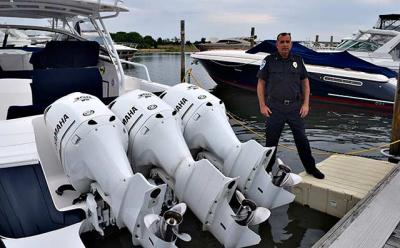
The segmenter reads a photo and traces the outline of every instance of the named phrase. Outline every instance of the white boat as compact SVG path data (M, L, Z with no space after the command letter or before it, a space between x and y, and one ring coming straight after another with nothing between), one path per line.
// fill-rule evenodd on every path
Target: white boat
M114 45L120 58L126 60L131 60L134 56L134 55L138 50L137 48L129 47L124 45L118 44L116 44Z
M309 49L293 41L292 53L299 55L303 58L307 70L311 88L311 98L323 101L344 104L388 111L392 111L395 94L396 90L397 76L395 72L389 69L368 63L346 52L319 53ZM198 52L191 55L203 65L213 80L218 84L226 84L246 89L256 91L257 79L256 75L263 60L268 55L276 52L275 41L271 40L266 40L248 51L228 50L221 50Z
M20 31L11 29L2 29L4 30L0 30L0 39L2 42L2 47L20 47L27 46L31 45L31 41L27 35Z
M214 237L225 247L244 247L258 244L262 238L248 227L266 221L270 214L269 209L288 204L294 200L294 195L283 188L299 183L301 179L280 161L278 172L274 176L266 173L265 168L275 148L265 148L253 140L242 143L236 137L227 120L223 102L199 87L187 84L178 84L172 87L150 81L146 66L120 59L103 20L129 10L118 1L78 0L59 0L0 0L0 16L23 18L52 18L62 26L45 27L7 24L11 29L30 29L57 33L57 40L48 42L44 48L37 47L31 51L15 46L12 53L2 53L0 57L18 55L7 68L0 59L0 178L0 247L57 247L61 248L126 246L137 245L145 247L176 247L176 240L190 241L190 235L178 232L187 206ZM83 39L71 24L78 18L88 18L104 42L104 47L93 41ZM122 62L146 69L147 79L135 78L124 74ZM228 204L234 194L240 206L235 210ZM112 244L113 237L117 237L118 243ZM161 206L169 210L162 213ZM152 93L162 93L160 97ZM111 102L107 107L104 102Z
M235 38L229 38L217 40L216 42L202 43L201 43L196 44L196 46L200 51L217 50L247 50L251 48L251 42L252 38L250 37L237 37Z
M359 33L352 38L346 39L336 47L335 51L347 51L351 54L366 61L376 65L386 67L397 72L399 71L400 63L400 32L393 30L370 29L368 30L359 31ZM332 53L332 50L328 51Z
M137 53L138 49L134 47L131 47L119 44L114 43L113 45L115 48L120 59L123 59L129 61L133 58L134 54ZM89 31L84 32L86 31L81 30L81 34L85 39L98 42L100 45L104 46L104 42L102 38L103 37L98 36L98 34L97 32Z
M339 51L337 52L347 51L351 54L366 61L376 65L386 67L399 73L400 61L400 15L380 15L378 22L372 29L365 30L361 30L356 34L353 37L344 39L334 50L316 50L322 52L330 52Z

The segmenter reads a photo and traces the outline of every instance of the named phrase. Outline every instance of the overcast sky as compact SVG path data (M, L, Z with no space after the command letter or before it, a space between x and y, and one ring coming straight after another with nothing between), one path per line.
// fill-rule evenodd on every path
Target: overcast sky
M314 40L316 34L320 34L320 40L329 40L332 34L335 40L347 37L361 29L371 28L376 22L379 14L400 14L400 0L286 0L282 1L262 0L150 0L143 1L135 0L125 0L124 4L130 9L130 13L122 13L119 17L107 20L107 25L112 32L121 31L136 31L143 35L150 35L154 38L168 38L179 37L180 20L184 18L186 25L186 39L192 41L199 40L203 37L209 38L213 37L220 38L243 36L249 36L251 27L255 27L256 33L260 39L272 39L280 32L291 32L294 40Z

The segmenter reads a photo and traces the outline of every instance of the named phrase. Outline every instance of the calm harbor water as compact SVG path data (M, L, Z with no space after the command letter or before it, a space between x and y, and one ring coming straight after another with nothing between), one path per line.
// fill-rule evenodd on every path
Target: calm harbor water
M368 149L390 142L391 113L386 113L312 101L310 114L306 119L307 132L311 147L316 148L313 152L315 158L318 162L328 157L326 151L336 152L340 153ZM262 239L261 243L256 247L310 247L317 241L336 223L338 219L292 202L289 206L285 206L272 210L271 216L267 222L255 227L255 231L259 233ZM259 114L258 106L257 93L226 86L217 86L200 65L192 64L192 60L188 54L186 60L186 68L192 68L194 77L214 94L225 102L226 109L251 128L262 135L264 130L264 118ZM173 85L179 82L180 72L180 56L176 54L152 54L134 57L134 61L144 64L148 67L152 81ZM191 213L187 213L181 230L190 233L193 239L190 243L181 243L179 247L221 247L217 240L208 232L196 232L201 229L201 224ZM280 147L277 155L297 173L304 170L299 159L296 151ZM255 139L262 144L265 142L263 138L240 125L232 119L232 127L241 141L246 141L250 139ZM284 129L280 143L292 147L294 144L293 137L288 127ZM386 159L377 151L360 154L361 156ZM140 68L128 68L125 73L136 75L144 75Z

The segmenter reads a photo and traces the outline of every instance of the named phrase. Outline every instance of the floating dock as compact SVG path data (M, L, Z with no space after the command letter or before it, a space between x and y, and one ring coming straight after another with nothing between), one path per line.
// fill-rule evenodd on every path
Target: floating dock
M318 168L325 174L326 179L322 180L315 179L303 173L303 182L292 191L296 194L296 201L302 204L308 205L312 208L339 217L344 215L338 223L315 244L313 248L327 247L334 248L350 247L365 248L393 248L400 248L400 166L383 161L357 157L334 155L318 164Z
M394 164L384 161L352 156L338 155L334 155L321 162L316 166L326 175L324 180L317 179L309 175L304 172L300 174L303 179L302 183L297 185L292 188L292 192L296 195L295 201L303 205L306 205L313 209L341 218L357 204L362 199L387 175L393 170Z
M350 211L327 233L313 246L313 248L326 247L336 248L343 247L366 248L389 248L400 247L400 231L399 227L400 219L400 213L399 209L400 203L400 166L395 166L392 171L371 190L367 196L363 199Z

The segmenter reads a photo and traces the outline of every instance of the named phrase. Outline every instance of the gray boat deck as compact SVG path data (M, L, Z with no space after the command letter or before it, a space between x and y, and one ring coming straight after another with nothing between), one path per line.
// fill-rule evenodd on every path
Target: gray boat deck
M312 247L330 247L334 248L351 247L366 247L377 248L385 247L389 248L396 247L400 247L400 166L395 166L389 174L379 183L373 188L367 196L356 204L353 209L349 212L325 235Z

